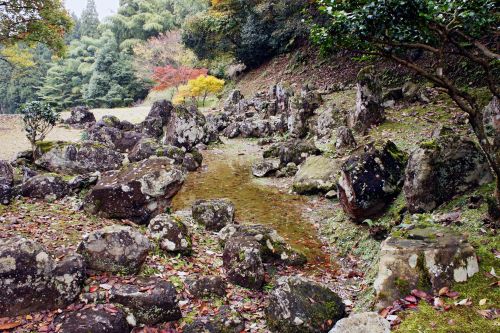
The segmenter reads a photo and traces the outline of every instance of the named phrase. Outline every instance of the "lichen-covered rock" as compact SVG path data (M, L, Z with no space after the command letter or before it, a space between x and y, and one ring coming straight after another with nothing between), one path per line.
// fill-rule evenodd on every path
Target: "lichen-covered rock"
M404 191L409 210L414 213L431 211L441 204L460 194L492 181L493 179L486 157L475 142L467 138L451 135L443 135L430 141L421 143L419 148L413 151L409 159L405 176Z
M364 134L370 127L382 123L385 119L385 115L384 108L382 104L382 89L373 66L368 66L359 72L357 80L357 90L356 107L348 116L348 125L356 131Z
M33 198L42 199L49 201L59 199L69 194L70 190L68 185L60 176L54 175L41 175L33 177L28 179L22 184L21 189L21 194L25 197Z
M152 156L156 156L159 149L160 149L161 145L153 139L149 138L145 138L138 142L130 152L128 155L129 162L136 162L141 161L148 158Z
M404 176L404 171L407 159L406 154L397 148L395 144L390 141L383 142L374 142L365 146L363 150L352 155L347 160L341 167L340 178L337 185L340 202L344 211L353 219L360 222L366 219L378 216L400 192L403 184Z
M252 174L256 177L260 177L258 178L269 176L273 174L278 170L280 169L280 160L276 158L268 158L260 161L255 162L252 166Z
M228 224L232 223L234 219L235 209L234 205L229 199L214 199L212 200L197 200L192 207L192 215L195 222L205 226L207 230L214 231L218 231Z
M194 321L183 328L183 333L242 333L245 329L245 319L237 312L232 310L227 306L223 306L218 311L216 315L212 317L197 317Z
M183 160L182 165L189 171L195 171L201 167L203 160L203 155L196 150L194 150L190 153L186 153Z
M148 227L150 235L159 242L159 245L161 249L167 252L175 253L190 254L192 250L192 241L186 225L176 217L166 214L160 214L151 220Z
M321 105L322 101L321 95L314 90L309 88L307 85L301 91L300 95L294 96L290 99L289 108L286 121L288 131L291 137L296 138L303 138L308 134L309 130L308 121L313 115L315 110Z
M172 110L170 119L166 126L163 141L164 144L168 144L179 147L182 147L189 151L194 148L198 144L204 142L205 136L206 135L204 125L205 127L206 120L202 113L195 109L188 109L179 106Z
M291 141L282 142L274 144L263 153L263 158L278 158L280 161L280 166L283 167L292 162L298 165L302 164L309 156L316 155L320 155L320 150L312 143L307 141L299 140L289 140Z
M195 277L187 279L186 283L188 287L189 293L193 295L194 297L201 298L213 296L217 296L222 297L226 296L226 283L222 277L218 276L205 276L201 277Z
M95 187L89 192L84 201L84 207L86 211L108 218L127 218L140 223L146 223L159 212L163 212L169 207L171 199L181 188L186 176L185 170L175 165L173 160L163 157L146 159L138 163L128 165L119 170L104 173Z
M71 189L72 191L77 193L83 190L88 189L96 184L99 178L100 172L95 172L97 173L92 173L81 175L76 176L71 179L68 181L68 185Z
M345 116L344 111L337 109L334 105L320 114L317 119L315 127L315 133L318 139L330 139L335 133L335 129L345 125Z
M356 142L352 132L348 127L342 126L337 129L336 136L336 141L335 146L338 151L343 151L348 149L352 149L356 147Z
M10 203L13 193L12 192L12 187L14 184L14 175L12 166L6 161L0 159L0 204L6 205Z
M239 125L239 135L244 138L260 138L267 137L273 134L272 127L270 121L266 119L251 119L243 121Z
M276 177L279 178L288 177L292 177L296 175L299 170L298 166L295 163L291 162L285 166L280 169L276 172Z
M85 268L83 258L77 255L67 257L57 263L47 251L39 244L19 236L0 239L0 316L16 316L32 312L62 308L72 303L77 297L81 290L85 277Z
M299 170L295 176L292 187L295 192L299 194L307 194L326 193L335 189L340 167L338 162L332 159L321 156L311 156L300 166Z
M107 310L103 307L97 308L85 308L77 311L64 313L57 317L54 322L58 328L58 333L128 333L132 330L127 321L126 314L121 310L117 308L112 311Z
M247 288L256 290L261 289L264 283L265 272L261 257L261 246L258 241L249 237L231 237L226 242L223 255L223 266L229 281L237 285Z
M134 131L124 131L126 132L122 132L120 136L113 142L113 147L118 151L124 153L130 152L136 145L140 141L145 138L145 135L141 133Z
M278 279L276 288L272 291L269 300L269 305L265 310L267 324L273 332L286 333L311 333L328 332L336 322L345 316L345 307L340 297L332 291L326 287L299 277L283 277Z
M79 128L84 128L93 124L96 122L96 118L92 112L90 112L89 108L85 106L78 106L71 109L71 116L64 122L67 124Z
M263 262L268 263L281 263L289 265L299 266L305 264L307 260L305 255L295 250L272 228L262 225L246 225L230 224L223 228L219 233L219 237L220 243L224 246L227 241L233 237L248 238L257 241L260 245L260 252Z
M224 104L224 111L229 112L227 113L233 114L244 113L246 109L246 104L243 96L240 91L235 89L230 92Z
M149 252L151 245L148 239L138 231L129 227L114 225L96 231L85 236L78 248L78 252L83 256L89 268L97 271L128 274L134 274L138 272L145 260Z
M329 333L390 333L391 329L390 323L385 319L375 312L367 312L361 313L352 314L348 317L338 321L335 326Z
M240 124L236 122L232 122L224 129L223 134L226 137L231 139L234 138L238 137L240 134Z
M134 316L138 323L148 325L152 325L181 319L182 315L178 304L176 288L169 282L154 278L136 280L133 284L115 284L110 292L110 301L121 305L128 309Z
M54 142L50 147L50 149L42 154L35 162L38 166L51 172L55 172L72 175L76 174L89 173L97 171L101 172L119 169L122 165L124 158L121 154L103 145L91 142L78 143L60 142Z
M374 285L377 295L377 307L384 307L390 305L394 300L405 297L414 289L422 290L427 292L436 291L443 287L467 280L479 271L478 261L473 247L467 241L465 237L444 229L426 228L407 231L403 236L393 236L385 240L381 246L380 258L378 275Z

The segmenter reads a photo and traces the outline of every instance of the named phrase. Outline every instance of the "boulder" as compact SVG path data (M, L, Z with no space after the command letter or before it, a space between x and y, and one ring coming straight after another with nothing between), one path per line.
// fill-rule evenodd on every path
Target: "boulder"
M163 126L165 126L170 120L171 114L174 108L173 104L169 101L165 100L162 100L154 102L146 118L147 119L158 118L160 119Z
M108 147L108 148L115 149L115 143L121 138L123 134L121 130L117 128L102 125L102 124L98 126L96 122L96 125L92 126L87 132L87 139L90 141L100 143Z
M86 211L108 218L130 219L139 223L146 223L159 212L163 212L169 207L171 199L181 188L186 176L186 171L175 165L173 160L163 157L158 157L125 166L120 170L103 173L97 184L84 199L84 206Z
M197 170L201 167L203 160L203 155L196 150L194 150L190 153L186 153L183 160L182 164L187 170L192 172Z
M269 120L263 119L251 119L243 121L239 125L239 135L244 138L260 138L267 137L273 134L271 124Z
M264 283L265 272L260 253L260 244L255 240L248 237L231 237L226 242L223 254L223 266L229 281L235 284L246 288L260 290Z
M341 126L345 125L345 116L344 111L338 109L333 105L319 115L316 122L315 129L315 133L318 139L328 139L332 138L333 134L335 133L335 129Z
M21 194L25 197L41 199L51 201L61 198L69 194L70 190L68 185L60 176L54 175L48 174L50 175L41 175L30 178L25 181L21 186Z
M354 220L360 222L366 219L380 215L391 202L400 192L403 185L404 175L404 171L407 159L406 154L397 148L395 144L390 141L383 142L373 142L365 146L361 152L357 152L349 157L345 163L341 166L340 177L337 186L341 205L344 211Z
M245 101L243 96L240 91L235 89L230 92L224 104L224 111L229 113L232 114L244 113L246 109L246 101Z
M389 322L375 312L366 312L360 313L352 314L348 317L338 321L335 326L329 333L391 333L391 326Z
M277 231L269 227L262 225L246 225L230 224L223 228L219 233L219 241L224 246L228 240L234 237L239 238L248 238L258 242L260 246L259 250L263 263L282 263L288 265L299 266L305 264L307 260L305 255L291 248L277 232Z
M96 118L92 112L90 112L89 108L85 106L78 106L71 109L71 116L64 122L67 124L79 128L84 128L93 124L96 122Z
M313 115L315 110L322 104L322 99L320 94L316 91L308 86L305 86L301 91L300 95L294 96L290 99L289 108L287 115L287 125L290 136L294 138L303 138L309 133L308 121Z
M312 143L307 141L299 140L291 140L274 144L263 153L263 158L278 158L280 161L280 166L283 167L292 162L298 165L302 164L309 156L314 155L320 155L320 150Z
M71 175L100 171L101 172L119 169L122 165L124 158L121 154L101 144L90 142L77 143L61 142L51 143L50 148L39 157L34 163L42 168L51 172L61 173Z
M231 123L224 129L223 134L226 137L231 139L234 138L238 137L240 134L240 124L236 122L232 122L234 123Z
M260 177L258 178L269 176L273 174L278 170L280 169L280 160L276 158L268 158L260 161L255 162L252 166L252 174L256 177Z
M194 321L183 328L183 333L240 333L245 331L245 320L238 312L231 310L231 308L227 306L223 306L218 310L217 314L211 317L197 317Z
M478 261L473 247L467 241L465 237L445 229L426 228L422 229L417 228L409 231L400 236L391 236L382 243L381 248L378 275L374 283L374 288L377 295L377 307L387 307L394 301L409 295L412 290L416 289L428 292L437 291L444 286L449 287L454 283L463 282L467 280L479 271Z
M455 196L466 192L484 184L491 182L493 178L486 157L474 141L470 139L453 135L447 135L443 133L440 137L420 144L420 147L413 151L409 159L405 175L404 190L409 211L413 213L431 211L441 204L451 199Z
M356 107L348 116L348 123L349 127L360 133L366 133L368 129L375 125L382 123L385 119L385 115L384 108L382 104L382 89L378 79L377 75L373 66L368 66L360 71L357 78L357 88Z
M265 309L266 321L272 332L287 333L307 333L328 332L336 322L345 316L345 307L340 297L328 288L324 286L300 277L283 277L278 279L276 288L271 293L269 297L269 306Z
M197 298L202 298L214 296L222 297L226 297L226 283L222 277L218 276L204 276L202 277L198 277L190 278L186 281L188 288L187 288L190 294Z
M128 155L129 162L138 162L148 158L152 156L156 156L161 146L156 140L150 138L146 138L139 141L130 152Z
M73 192L78 193L84 190L88 189L96 184L99 178L99 172L95 172L97 173L92 173L81 175L76 176L71 179L68 181L68 185L71 189Z
M113 225L96 231L85 236L78 248L78 252L83 256L89 268L97 271L127 274L134 274L138 272L145 260L149 252L151 245L148 239L138 231L126 226Z
M33 312L63 308L72 303L77 297L81 290L85 277L85 268L83 258L77 255L69 256L58 262L46 251L42 245L19 236L0 239L0 317L16 316Z
M151 220L148 227L150 235L159 242L160 248L164 251L172 253L180 253L189 255L192 250L192 241L186 225L176 217L166 214L160 214Z
M285 166L280 169L276 172L276 177L279 178L288 177L292 177L296 175L299 169L297 165L295 163L291 162Z
M295 192L299 194L307 194L326 193L332 190L336 189L336 184L340 168L339 163L335 160L321 156L309 156L306 160L300 167L299 170L295 176L292 187Z
M110 291L110 301L121 305L128 309L134 316L138 324L151 325L178 320L182 318L181 311L178 304L176 288L169 282L154 278L136 280L133 284L115 284Z
M127 321L126 315L122 310L115 308L111 311L103 307L97 308L86 308L76 311L63 313L54 320L54 324L58 327L58 333L128 333L132 331Z
M126 132L121 132L121 136L120 134L113 143L113 147L118 151L124 153L130 152L136 145L137 143L146 137L144 134L134 131L124 131Z
M348 127L342 126L337 129L336 136L336 141L335 146L337 150L341 152L346 150L349 149L354 149L357 145L356 141L351 130Z
M194 148L197 144L204 142L206 134L204 128L206 121L205 117L197 109L188 109L180 106L172 109L170 120L165 126L163 143L179 147L182 147L189 151Z
M6 161L0 160L0 203L5 205L9 204L13 195L12 188L14 184L14 175L12 166Z
M234 219L235 209L234 205L229 199L215 199L211 200L197 200L192 207L192 213L194 221L197 223L205 226L207 230L214 231L219 231L228 224L232 223Z

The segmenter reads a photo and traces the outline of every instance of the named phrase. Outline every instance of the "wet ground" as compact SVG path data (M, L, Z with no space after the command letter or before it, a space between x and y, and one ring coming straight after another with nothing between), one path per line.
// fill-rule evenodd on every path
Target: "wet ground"
M251 163L261 155L260 148L255 141L243 140L226 140L225 144L217 148L204 152L204 167L198 172L190 173L182 189L175 197L173 203L173 211L189 208L196 199L228 198L236 205L236 219L239 223L250 224L262 224L270 226L275 229L295 248L305 253L311 263L324 263L329 260L313 224L306 216L306 212L311 209L311 203L309 198L288 193L288 180L259 180L254 178L251 173Z

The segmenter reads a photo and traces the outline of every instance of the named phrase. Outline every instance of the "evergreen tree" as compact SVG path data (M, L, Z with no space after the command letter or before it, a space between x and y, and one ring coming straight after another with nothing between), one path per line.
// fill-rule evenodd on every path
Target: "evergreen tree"
M88 0L87 3L86 8L83 10L80 21L80 36L86 36L95 38L99 37L99 32L98 30L99 22L100 24L98 14L94 0Z

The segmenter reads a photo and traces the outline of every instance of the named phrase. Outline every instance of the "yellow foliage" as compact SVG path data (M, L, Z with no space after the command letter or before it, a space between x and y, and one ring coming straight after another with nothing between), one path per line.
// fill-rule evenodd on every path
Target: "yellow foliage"
M0 50L0 57L1 57L8 61L11 65L15 66L24 67L32 67L36 64L33 59L33 55L29 51L28 49L21 49L17 44L15 45L6 47Z
M188 81L187 85L180 86L178 91L173 100L173 104L180 104L185 103L187 99L192 99L194 100L201 97L204 105L206 97L210 94L215 94L221 91L224 87L225 81L209 75L208 76L202 75L197 78L193 80Z

